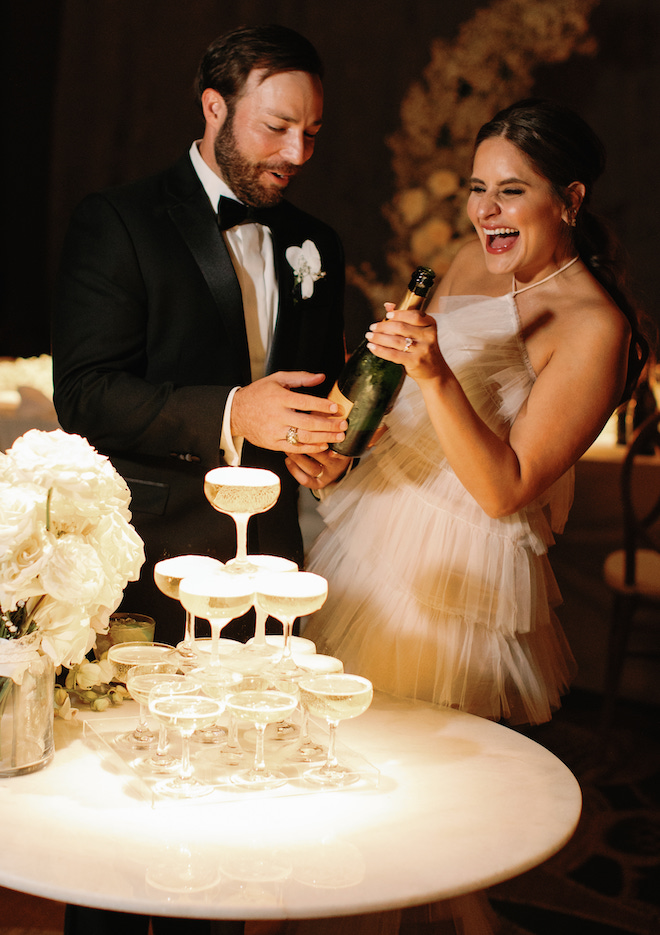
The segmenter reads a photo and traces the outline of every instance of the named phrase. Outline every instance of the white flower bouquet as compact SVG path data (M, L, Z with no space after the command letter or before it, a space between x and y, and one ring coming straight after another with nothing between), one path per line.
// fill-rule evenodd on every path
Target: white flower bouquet
M84 438L58 430L50 432L30 430L0 457L0 702L10 680L18 684L35 655L48 655L55 666L78 666L95 644L97 634L108 630L110 614L118 607L127 581L136 580L144 560L143 542L130 524L130 491L108 459L97 452Z

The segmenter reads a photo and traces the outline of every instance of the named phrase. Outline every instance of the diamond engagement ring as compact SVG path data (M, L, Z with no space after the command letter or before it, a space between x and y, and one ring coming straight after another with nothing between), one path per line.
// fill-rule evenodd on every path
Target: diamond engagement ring
M413 339L409 337L406 337L405 340L404 352L409 352L411 348L415 343Z
M287 431L285 437L288 444L294 445L298 445L299 443L297 434L298 430L296 427L289 427Z

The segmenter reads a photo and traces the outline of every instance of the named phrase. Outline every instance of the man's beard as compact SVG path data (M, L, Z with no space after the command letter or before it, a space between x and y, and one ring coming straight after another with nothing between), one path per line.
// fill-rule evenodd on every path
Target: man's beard
M284 192L276 187L267 187L259 180L263 171L273 171L290 177L297 172L298 167L289 163L272 164L263 162L253 163L240 153L236 144L233 129L233 114L229 113L214 142L214 155L223 178L234 194L243 202L254 207L272 207L282 200Z

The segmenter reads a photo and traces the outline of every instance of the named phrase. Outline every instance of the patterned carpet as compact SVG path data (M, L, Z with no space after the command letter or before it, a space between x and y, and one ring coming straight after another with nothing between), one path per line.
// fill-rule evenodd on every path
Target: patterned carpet
M621 702L617 710L616 720L606 744L601 743L597 733L599 697L574 690L550 723L524 732L554 753L575 773L584 794L583 812L576 834L561 852L537 869L489 890L489 897L500 918L509 922L508 935L660 935L660 709Z

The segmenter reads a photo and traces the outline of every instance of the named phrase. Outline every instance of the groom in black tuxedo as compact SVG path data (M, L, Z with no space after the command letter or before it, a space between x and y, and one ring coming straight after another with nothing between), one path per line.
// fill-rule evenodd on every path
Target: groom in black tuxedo
M145 544L147 559L138 582L128 586L121 608L156 617L156 639L176 643L183 637L183 612L178 604L160 594L153 584L153 566L159 559L180 554L209 554L226 561L236 553L234 521L214 511L203 495L203 477L211 468L229 463L269 468L280 475L283 490L275 508L250 520L248 551L286 556L301 564L303 557L297 510L298 487L283 463L287 453L314 455L342 436L346 425L325 396L344 361L343 318L344 265L341 244L331 228L282 199L290 181L312 154L322 115L322 65L313 47L295 31L274 26L239 29L213 42L203 57L197 76L198 99L204 118L204 134L174 167L154 177L87 197L75 211L63 250L52 336L56 408L63 429L85 436L101 452L107 454L131 488L133 521ZM252 634L248 626L236 624L224 634L244 638Z

